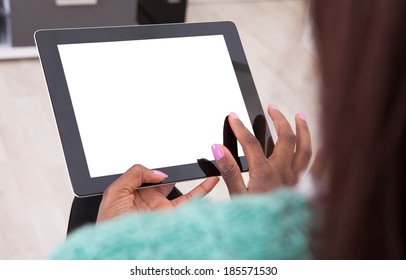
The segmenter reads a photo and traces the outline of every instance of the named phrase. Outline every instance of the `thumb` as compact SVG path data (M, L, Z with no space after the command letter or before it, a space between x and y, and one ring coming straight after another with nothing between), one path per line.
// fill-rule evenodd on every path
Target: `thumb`
M212 147L212 151L216 161L217 166L227 186L230 195L240 194L241 193L245 193L247 190L238 165L230 151L225 146L218 144L214 144Z

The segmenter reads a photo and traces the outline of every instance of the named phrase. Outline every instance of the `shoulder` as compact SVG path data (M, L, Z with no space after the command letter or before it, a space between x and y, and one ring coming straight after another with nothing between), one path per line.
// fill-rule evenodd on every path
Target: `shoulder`
M143 214L137 213L96 226L88 226L72 234L62 246L54 253L53 258L74 259L103 259L107 258L116 259L258 259L272 258L276 259L293 258L308 258L307 239L310 215L307 204L307 199L296 192L286 188L282 188L271 194L242 196L226 202L216 203L203 199L197 200L170 212L148 213Z

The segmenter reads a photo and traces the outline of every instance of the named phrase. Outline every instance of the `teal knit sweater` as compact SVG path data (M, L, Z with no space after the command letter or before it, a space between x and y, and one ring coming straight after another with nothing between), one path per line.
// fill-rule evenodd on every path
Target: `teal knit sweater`
M95 226L86 226L71 234L67 239L53 254L50 258L57 259L306 259L311 257L309 252L308 239L310 213L307 199L295 191L287 188L282 188L269 194L241 196L226 202L211 202L205 199L199 199L170 212L148 213L135 213Z

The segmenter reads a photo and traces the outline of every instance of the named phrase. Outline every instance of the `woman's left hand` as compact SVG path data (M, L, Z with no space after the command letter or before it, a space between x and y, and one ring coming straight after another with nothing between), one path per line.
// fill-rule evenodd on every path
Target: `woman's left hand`
M301 113L298 113L295 118L296 126L296 136L284 115L273 105L268 107L268 112L273 121L278 137L273 153L269 158L265 156L261 145L257 139L243 124L236 114L231 113L228 118L229 123L234 134L241 145L248 162L249 170L249 180L247 186L245 183L241 174L239 167L231 153L226 147L218 144L212 146L214 156L219 170L227 186L231 196L249 193L261 193L270 191L280 186L292 186L296 184L301 173L307 169L312 155L311 137L305 116Z
M100 205L97 219L97 223L104 221L129 213L136 211L144 211L166 210L174 208L181 204L190 201L196 197L202 197L208 194L215 186L219 180L216 176L207 179L189 192L173 200L168 200L167 197L173 188L175 184L147 188L137 189L144 183L161 183L167 176L161 172L148 169L140 165L135 165L131 168L108 187L104 193L102 201Z

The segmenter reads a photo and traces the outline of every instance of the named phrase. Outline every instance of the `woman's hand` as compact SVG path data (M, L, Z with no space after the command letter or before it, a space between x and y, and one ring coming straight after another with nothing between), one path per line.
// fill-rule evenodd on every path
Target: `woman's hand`
M207 179L188 193L181 196L173 200L169 200L166 198L175 185L168 185L138 189L143 183L160 183L168 176L161 172L148 169L140 165L135 165L131 168L108 187L104 193L102 201L100 205L97 219L97 223L110 219L135 211L145 211L164 210L171 209L179 205L189 201L196 197L202 197L209 193L220 180L216 177L212 177Z
M228 118L231 128L242 147L248 162L249 170L249 181L246 187L239 168L230 151L224 146L216 144L212 146L213 153L215 157L218 168L228 188L230 195L242 194L247 192L254 193L267 192L281 185L290 186L296 183L301 172L307 169L312 155L311 140L309 131L304 113L298 113L295 118L296 126L296 136L290 125L284 116L274 105L268 106L268 112L274 123L278 138L273 153L269 158L266 158L259 142L253 134L245 127L236 114L231 113Z

